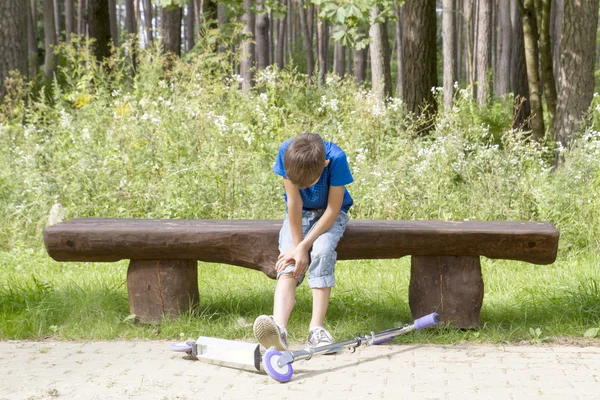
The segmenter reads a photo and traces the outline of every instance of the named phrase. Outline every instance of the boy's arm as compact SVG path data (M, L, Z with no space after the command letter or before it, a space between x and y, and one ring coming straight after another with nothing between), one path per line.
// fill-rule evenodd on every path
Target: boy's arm
M298 188L288 179L284 178L283 180L287 198L288 216L294 247L297 247L302 241L302 214L303 202Z
M328 231L338 217L343 201L345 189L345 186L330 186L329 190L327 208L322 216L311 231L302 241L302 242L297 246L308 252L317 238L322 234Z

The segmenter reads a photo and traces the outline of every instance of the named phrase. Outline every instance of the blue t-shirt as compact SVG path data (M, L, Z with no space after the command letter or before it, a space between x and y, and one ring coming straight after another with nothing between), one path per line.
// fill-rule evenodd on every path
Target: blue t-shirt
M344 186L353 182L353 178L349 166L346 155L340 147L333 143L324 141L324 145L326 153L326 160L330 160L328 166L324 168L323 172L317 183L305 189L300 189L300 193L303 203L303 210L325 209L327 206L329 190L329 186ZM293 139L285 140L280 146L277 159L274 166L273 171L284 178L287 177L284 166L284 153ZM345 187L341 210L347 213L354 201ZM284 193L284 198L287 205L287 194Z

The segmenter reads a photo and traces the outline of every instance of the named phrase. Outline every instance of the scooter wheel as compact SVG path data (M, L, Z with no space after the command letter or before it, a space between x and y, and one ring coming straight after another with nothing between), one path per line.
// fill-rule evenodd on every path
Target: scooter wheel
M277 364L282 354L281 352L276 350L275 347L270 347L265 353L263 357L263 362L264 368L268 375L274 379L280 382L284 383L290 381L292 377L293 373L293 368L290 362L285 365L286 366L281 367Z
M179 352L191 353L192 351L192 345L186 342L182 342L184 343L174 343L170 344L170 348L172 351Z

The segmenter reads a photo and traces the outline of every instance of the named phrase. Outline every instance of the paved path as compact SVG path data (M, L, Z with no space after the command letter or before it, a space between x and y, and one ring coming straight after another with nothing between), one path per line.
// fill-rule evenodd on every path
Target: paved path
M295 371L292 381L282 385L265 375L206 364L184 358L182 353L171 352L165 341L55 342L0 341L0 399L104 399L304 399L441 399L445 400L496 399L577 399L581 400L600 399L600 347L550 346L515 346L475 345L447 346L387 345L360 348L355 354L345 353L333 356L316 356L311 360L294 363Z

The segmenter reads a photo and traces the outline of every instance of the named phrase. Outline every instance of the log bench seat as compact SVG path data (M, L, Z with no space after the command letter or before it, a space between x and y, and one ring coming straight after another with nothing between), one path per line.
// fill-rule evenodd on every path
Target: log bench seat
M126 259L130 260L127 275L127 284L130 310L142 323L158 323L164 316L176 316L186 311L199 301L197 261L229 264L261 271L270 278L276 277L275 265L278 255L278 237L282 220L161 220L139 219L74 219L47 227L44 231L44 241L48 254L56 261L112 262ZM559 235L553 224L537 222L424 221L351 220L337 248L338 260L391 259L411 256L411 275L409 289L409 305L414 318L436 311L443 321L462 328L473 328L478 326L484 291L480 260L480 256L496 259L518 260L536 264L552 264L556 259Z

